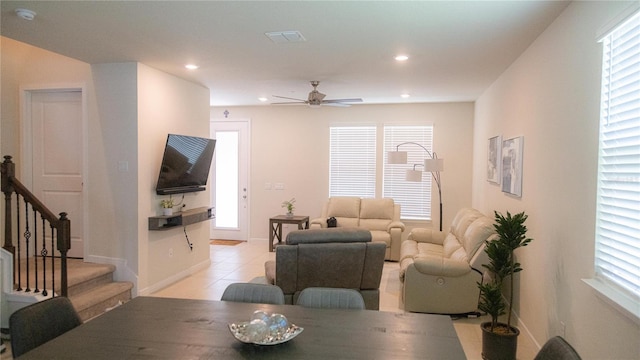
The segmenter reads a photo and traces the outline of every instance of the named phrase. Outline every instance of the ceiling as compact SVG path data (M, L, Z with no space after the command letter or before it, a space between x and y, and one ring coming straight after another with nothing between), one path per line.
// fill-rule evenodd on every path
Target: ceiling
M320 80L319 90L327 95L326 99L345 98L362 98L365 104L418 102L473 101L521 54L568 5L566 1L5 1L1 2L1 35L89 63L138 62L208 87L211 93L211 106L255 105L281 101L271 95L305 99L311 88L309 80ZM307 41L291 43L274 43L264 33L297 30ZM37 13L32 21L20 19L14 11L23 7ZM406 54L410 58L402 63L393 59L398 54ZM187 62L199 65L197 70L184 69ZM259 102L258 97L267 97L267 103ZM411 94L409 98L400 98L403 93Z

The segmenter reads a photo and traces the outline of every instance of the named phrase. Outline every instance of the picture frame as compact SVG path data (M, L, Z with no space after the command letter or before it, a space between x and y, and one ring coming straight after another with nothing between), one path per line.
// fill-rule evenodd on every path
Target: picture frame
M487 181L499 185L501 181L501 167L502 161L501 157L502 143L502 137L503 136L500 135L489 138L488 143L487 166Z
M522 197L523 151L524 137L520 136L505 140L502 143L501 158L502 156L502 186L501 188L503 192L519 197Z

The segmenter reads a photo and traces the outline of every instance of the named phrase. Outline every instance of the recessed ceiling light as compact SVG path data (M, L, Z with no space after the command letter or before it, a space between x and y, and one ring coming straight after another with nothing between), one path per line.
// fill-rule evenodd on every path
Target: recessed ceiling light
M199 68L200 67L194 64L188 64L184 66L186 67L185 68L189 69L190 70L194 70Z
M266 102L268 99L265 97L259 97L258 100L262 102Z
M16 9L15 12L19 18L20 17L22 19L31 21L32 20L35 18L36 14L35 12L27 9L21 9L23 8L19 9Z
M395 60L400 61L405 61L409 59L410 58L406 55L397 55L395 58Z
M402 98L409 98L410 96L410 94L406 93L404 93L400 95Z

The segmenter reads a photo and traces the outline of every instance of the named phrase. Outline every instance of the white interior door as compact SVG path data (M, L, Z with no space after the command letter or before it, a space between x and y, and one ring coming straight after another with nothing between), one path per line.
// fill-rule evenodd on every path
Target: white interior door
M31 134L31 152L32 162L31 171L33 192L56 216L61 212L66 212L71 222L71 248L67 255L71 257L83 257L84 250L83 199L83 137L82 94L81 90L57 91L31 91L27 105ZM48 252L53 254L49 247L50 241L47 241ZM50 230L44 233L50 238Z
M228 121L227 119L220 119L211 121L211 137L216 139L216 144L214 164L211 174L212 192L211 190L212 203L215 207L215 218L211 223L211 239L248 240L249 214L249 193L248 182L249 160L249 120Z

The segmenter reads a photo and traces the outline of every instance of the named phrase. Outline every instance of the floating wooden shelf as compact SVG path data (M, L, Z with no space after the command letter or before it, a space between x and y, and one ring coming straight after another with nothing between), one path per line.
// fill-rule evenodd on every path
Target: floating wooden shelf
M169 215L149 217L148 220L148 230L167 230L179 226L184 226L209 220L215 218L213 211L214 207L201 207Z

